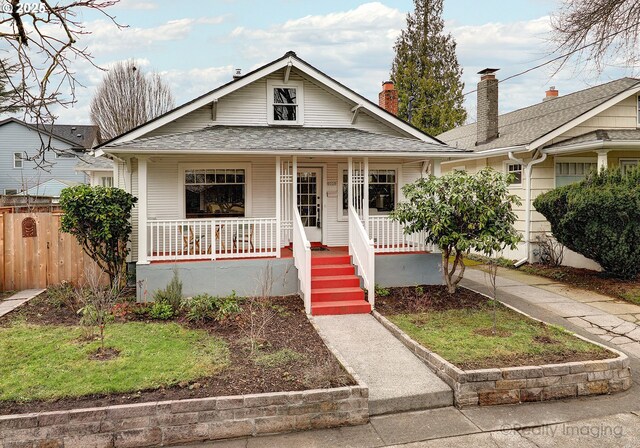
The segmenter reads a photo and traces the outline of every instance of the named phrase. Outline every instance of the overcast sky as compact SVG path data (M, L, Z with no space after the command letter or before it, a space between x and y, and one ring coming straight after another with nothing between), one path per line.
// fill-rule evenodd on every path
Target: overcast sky
M91 49L97 64L106 67L116 61L131 58L138 60L141 65L160 72L170 84L179 105L230 80L234 68L241 68L245 73L292 50L303 59L367 97L375 101L382 82L387 79L393 56L393 44L414 4L409 0L383 0L371 2L352 0L278 0L270 1L228 0L190 1L160 0L125 0L109 10L128 28L120 30L100 15L83 17L92 33L81 41ZM549 15L557 6L557 0L445 0L446 29L456 37L458 57L464 71L465 91L473 90L477 81L476 71L486 67L499 67L498 78L504 78L548 59ZM500 113L540 102L546 89L554 85L564 94L629 74L619 68L611 67L599 76L593 72L570 67L553 76L552 68L539 70L500 85ZM73 109L59 110L59 123L87 123L90 98L103 73L86 65L78 65L77 72L86 86L78 91L78 103ZM475 121L475 94L465 97L470 120Z

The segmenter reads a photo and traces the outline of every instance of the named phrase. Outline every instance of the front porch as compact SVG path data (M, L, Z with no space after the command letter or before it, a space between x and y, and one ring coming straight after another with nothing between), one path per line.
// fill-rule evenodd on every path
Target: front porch
M169 214L158 206L158 197L150 197L149 192L160 188L165 179L158 175L166 162L162 160L138 158L137 165L139 192L137 231L137 251L138 279L145 283L139 292L139 300L149 300L153 291L166 286L159 281L165 275L152 273L166 270L167 265L175 265L197 288L186 288L194 293L224 294L229 291L227 280L233 279L235 292L251 295L266 289L272 295L301 293L308 313L312 312L312 301L322 296L333 302L359 299L371 309L374 305L376 278L378 258L385 254L428 256L434 250L425 243L425 235L421 233L406 235L403 226L390 219L389 213L401 197L402 185L426 173L427 162L411 160L375 160L371 164L368 157L327 158L321 159L276 156L270 159L272 170L268 169L269 159L250 162L240 157L236 161L177 163L178 214L180 219L161 217ZM315 281L314 267L322 257L335 257L347 272L347 264L353 272L344 274L357 276L357 286L349 279L351 290L317 291L321 282ZM402 275L408 268L382 263L388 267L382 275ZM411 267L407 284L419 284L422 277ZM218 274L213 272L235 273L224 279L209 280ZM311 250L317 246L330 249L321 251ZM368 293L365 303L363 288ZM278 272L274 280L273 268Z

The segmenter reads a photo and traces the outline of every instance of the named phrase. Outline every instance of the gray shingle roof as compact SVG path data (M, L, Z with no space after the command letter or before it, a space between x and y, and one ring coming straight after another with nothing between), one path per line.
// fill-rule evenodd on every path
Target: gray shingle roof
M251 126L211 126L199 130L182 133L143 138L116 144L108 144L102 148L107 151L118 149L145 151L237 151L256 152L267 151L339 151L398 152L454 152L459 153L465 151L438 144L413 139L373 133L350 128L267 127Z
M94 155L90 153L79 157L79 162L76 164L75 169L77 171L100 171L104 170L107 171L113 169L113 161L105 157L94 157Z
M69 141L74 142L80 147L87 149L91 148L95 140L99 143L99 130L98 126L92 125L53 125L52 133Z
M508 113L499 116L499 137L491 142L476 146L476 123L462 126L438 135L437 138L452 146L478 151L529 144L605 102L628 89L640 83L640 79L630 78L623 78L611 82L559 97Z
M582 143L586 143L606 141L616 142L617 141L640 141L640 130L634 129L604 129L591 132L572 138L563 141L547 147L548 148L560 148Z

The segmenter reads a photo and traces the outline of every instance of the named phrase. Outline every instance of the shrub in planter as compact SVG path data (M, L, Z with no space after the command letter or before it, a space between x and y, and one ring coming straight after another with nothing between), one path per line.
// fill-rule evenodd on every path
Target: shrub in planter
M242 309L239 304L239 299L234 292L231 296L224 297L212 296L208 294L203 294L197 295L185 301L184 305L186 309L186 316L189 321L196 322L204 322L210 320L222 320L233 314L240 313Z
M552 232L556 239L566 247L599 263L606 272L619 278L635 278L640 271L640 171L632 170L623 175L619 169L610 169L597 173L593 173L581 182L555 189L537 197L534 202L535 208L550 222Z

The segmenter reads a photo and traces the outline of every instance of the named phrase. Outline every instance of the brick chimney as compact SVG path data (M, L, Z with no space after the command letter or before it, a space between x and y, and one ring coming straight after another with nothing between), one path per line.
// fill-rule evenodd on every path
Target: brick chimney
M382 85L382 90L379 94L379 106L392 114L397 116L398 112L398 92L395 88L394 83L390 81L385 81Z
M498 137L498 81L495 76L495 72L500 69L487 68L480 71L481 79L477 87L477 138L476 145L486 143Z
M546 101L557 98L559 95L559 91L554 87L556 86L551 86L549 90L546 91L546 94L544 99L542 100L545 101Z

